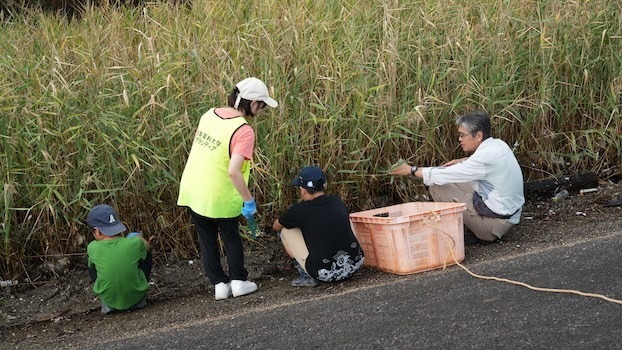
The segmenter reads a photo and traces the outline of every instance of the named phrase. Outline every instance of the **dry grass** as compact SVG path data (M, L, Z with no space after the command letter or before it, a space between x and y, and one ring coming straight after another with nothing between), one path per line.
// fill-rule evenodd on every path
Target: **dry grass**
M260 221L268 225L295 197L286 184L302 165L317 164L327 169L333 192L344 197L351 210L373 207L374 199L385 196L391 200L408 200L425 190L386 175L386 169L400 158L419 165L438 164L457 156L453 117L466 111L487 110L493 117L493 133L513 146L528 179L579 171L620 171L622 85L622 9L618 1L442 1L266 1L244 2L194 0L192 9L151 2L139 9L109 8L87 11L80 20L70 21L38 13L22 14L1 24L0 49L0 159L3 190L0 200L0 279L24 276L29 256L82 251L89 236L83 221L89 208L102 201L116 206L131 229L159 235L157 249L182 255L197 254L194 235L185 212L176 206L177 187L198 118L208 108L224 104L230 87L246 76L256 76L266 81L281 104L277 109L251 122L259 134L251 186L260 206Z

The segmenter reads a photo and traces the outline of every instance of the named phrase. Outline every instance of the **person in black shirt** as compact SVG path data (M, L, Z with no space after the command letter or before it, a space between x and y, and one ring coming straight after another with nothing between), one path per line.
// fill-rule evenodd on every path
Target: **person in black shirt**
M303 168L299 174L292 182L292 186L298 187L300 191L301 201L288 208L273 224L273 229L278 232L285 249L289 256L295 259L300 276L292 281L292 286L315 286L319 283L316 281L331 282L343 280L353 275L364 264L364 254L358 241L352 231L347 208L339 197L326 194L327 183L325 175L319 167L313 166L308 166Z

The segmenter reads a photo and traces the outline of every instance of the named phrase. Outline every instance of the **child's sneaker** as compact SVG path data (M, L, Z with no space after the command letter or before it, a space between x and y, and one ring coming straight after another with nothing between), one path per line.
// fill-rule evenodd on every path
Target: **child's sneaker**
M147 296L145 295L142 300L130 308L131 309L133 310L138 309L143 309L147 304Z
M305 276L301 274L297 279L292 280L291 285L295 287L314 287L318 285L318 281L313 278L309 276Z
M299 277L293 280L292 279L291 285L295 287L314 287L318 285L318 282L307 273L298 263L299 262L295 262L294 266L297 270L299 274Z
M256 284L253 282L246 280L247 281L237 280L232 280L231 283L231 289L233 297L236 297L248 294L255 292L258 288Z
M101 312L103 315L107 315L112 313L117 310L112 308L107 305L102 301L100 301L101 308Z
M215 299L218 300L226 299L232 295L232 289L230 283L221 282L215 285Z

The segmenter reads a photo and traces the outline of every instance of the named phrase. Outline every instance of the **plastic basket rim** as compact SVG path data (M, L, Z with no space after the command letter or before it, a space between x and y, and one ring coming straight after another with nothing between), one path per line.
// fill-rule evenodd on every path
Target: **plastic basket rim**
M391 223L402 223L408 221L412 221L412 217L423 217L435 213L451 213L462 212L466 210L466 203L446 202L408 202L399 204L352 213L349 216L351 221L356 222L373 222L390 224ZM383 217L373 216L373 213L381 212L384 210L391 210L391 208L396 208L413 203L433 203L437 205L441 204L441 208L436 208L419 212L413 214L393 217Z

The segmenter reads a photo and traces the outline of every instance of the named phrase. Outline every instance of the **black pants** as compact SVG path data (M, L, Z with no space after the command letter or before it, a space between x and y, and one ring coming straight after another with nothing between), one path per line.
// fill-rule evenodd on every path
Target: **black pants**
M200 243L202 257L205 272L210 282L215 285L222 282L228 283L231 280L246 280L248 276L248 272L244 266L243 244L239 232L239 222L238 218L215 219L205 217L198 214L189 209L192 219L197 231ZM224 245L229 271L229 276L226 275L222 267L218 238L219 231Z

